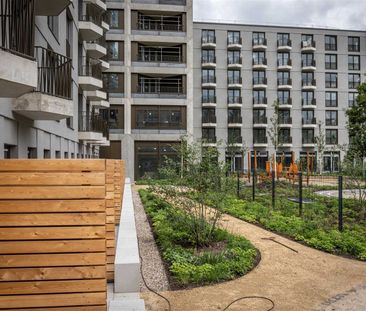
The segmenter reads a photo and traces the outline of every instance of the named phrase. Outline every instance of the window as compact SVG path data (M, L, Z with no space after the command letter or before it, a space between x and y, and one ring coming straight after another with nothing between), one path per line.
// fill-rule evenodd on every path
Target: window
M305 86L310 86L315 85L314 74L313 72L302 72L302 85Z
M289 105L291 104L290 95L290 91L278 91L277 95L278 97L278 101L280 105Z
M280 46L291 46L290 35L289 33L278 33L277 36L277 45Z
M278 117L279 121L279 124L291 124L292 122L290 112L290 110L286 109L282 109L278 111L280 112L279 113Z
M215 108L203 108L202 111L202 123L216 123L216 119Z
M266 129L254 129L253 132L253 137L254 143L267 143L268 141L266 135Z
M241 64L241 55L240 51L228 51L228 64Z
M122 48L123 50L122 44L121 42L113 41L108 41L106 42L107 56L107 60L112 61L123 61L122 56Z
M359 94L355 92L351 92L349 93L348 94L348 103L349 107L351 107L355 105L356 103L356 99L358 95Z
M230 143L242 143L241 130L240 128L229 128L228 131L228 139Z
M267 124L266 111L265 109L254 109L253 112L253 124Z
M349 55L348 58L348 69L351 70L360 70L360 56L358 55Z
M315 43L313 39L313 35L311 34L302 34L301 36L301 40L302 42L301 43L302 47L313 47L311 46L315 47Z
M278 85L291 85L290 72L286 71L279 71L277 74L278 81Z
M348 77L348 85L350 89L356 89L360 84L360 79L361 81L360 74L349 74Z
M258 84L267 84L266 77L266 72L264 71L253 71L253 84L257 85Z
M214 43L216 42L215 31L216 30L202 30L202 43Z
M116 93L123 93L124 89L124 87L123 82L124 84L123 78L123 74L111 73L104 73L103 76L103 84L104 88L107 92Z
M265 34L264 32L253 32L253 45L266 45L266 41Z
M59 36L59 16L48 16L47 18L48 26L50 30L57 40L58 40Z
M325 73L325 87L328 88L337 88L338 81L338 77L337 73Z
M242 122L241 111L240 107L239 109L229 109L228 112L228 122L230 123L234 123L241 124Z
M311 105L315 105L314 92L312 91L303 91L302 94L302 105L304 106Z
M338 93L336 92L325 92L325 106L328 107L337 107L338 105Z
M205 103L216 103L216 90L214 89L202 89L202 102Z
M338 143L338 130L336 129L326 129L326 144L331 145L339 144Z
M335 54L325 54L325 69L337 70L337 55Z
M287 52L281 52L283 53L278 53L277 58L277 62L278 66L284 66L291 65L290 60L289 62L290 58L290 54Z
M325 117L326 125L329 126L337 126L338 124L338 112L335 110L326 110L325 113Z
M228 70L227 74L228 76L228 83L231 84L240 84L241 82L241 71L239 70Z
M337 49L337 36L326 35L325 38L325 50L330 51L336 51Z
M215 128L209 127L211 128L202 128L202 139L210 143L210 142L215 144L216 140Z
M30 159L36 159L37 157L37 148L28 147L27 154L27 158Z
M315 140L314 139L314 129L303 129L302 132L302 143L305 144L314 144Z
M56 150L55 153L55 157L56 159L60 159L61 157L61 152L58 150Z
M314 110L303 110L302 113L302 124L315 124L316 122L315 118L314 117Z
M228 31L228 42L229 46L231 44L241 44L240 32L238 31Z
M326 152L324 153L323 162L323 167L324 171L329 172L338 172L339 170L340 158L340 154L339 152L335 152L331 151L333 152Z
M215 69L203 69L202 72L202 83L216 83Z
M46 149L44 149L43 156L44 159L47 159L51 158L51 154L50 150Z
M228 103L231 104L237 104L242 102L241 94L241 90L239 89L229 89L228 92Z
M256 90L254 91L253 92L253 104L267 104L266 93L266 91L264 90Z
M4 144L4 159L7 159L16 158L16 153L15 155L16 150L16 146L7 144Z
M124 15L122 10L108 10L108 23L111 29L122 29L124 28L123 21L123 15Z
M314 53L304 53L302 54L301 55L302 63L302 67L315 67Z
M351 52L360 52L360 37L348 37L348 51Z
M279 130L279 134L278 139L280 144L292 143L292 140L291 133L290 129L283 129L283 128Z
M215 54L215 50L202 50L202 63L216 63Z
M265 55L265 52L261 51L259 52L253 52L253 64L256 65L262 65L262 64L266 65L267 63Z

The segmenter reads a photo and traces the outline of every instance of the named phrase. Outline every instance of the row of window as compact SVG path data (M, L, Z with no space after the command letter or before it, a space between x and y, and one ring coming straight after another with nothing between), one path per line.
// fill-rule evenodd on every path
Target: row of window
M338 40L336 35L324 35L324 49L327 51L338 51ZM360 37L354 36L348 36L348 51L353 52L360 52ZM278 46L291 46L291 39L289 33L277 33L277 38ZM228 31L227 34L228 44L237 44L241 43L240 31ZM253 32L252 35L253 44L266 44L266 36L265 32ZM202 36L203 42L215 42L215 30L202 30ZM304 47L307 44L311 45L315 47L314 36L311 34L301 34L301 40Z

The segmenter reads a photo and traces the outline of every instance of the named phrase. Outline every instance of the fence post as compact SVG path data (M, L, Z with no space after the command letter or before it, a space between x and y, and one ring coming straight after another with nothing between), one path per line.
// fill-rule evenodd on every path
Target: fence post
M343 231L343 177L344 176L340 175L338 177L338 229L339 231Z
M241 172L237 171L237 196L239 199L240 195L240 173Z
M275 208L275 171L272 171L272 177L271 175L272 179L272 208Z
M254 202L255 200L255 188L256 184L255 186L256 182L256 172L254 168L252 176L252 198Z
M302 177L302 172L300 172L298 173L299 181L299 216L302 217L303 215L303 194Z

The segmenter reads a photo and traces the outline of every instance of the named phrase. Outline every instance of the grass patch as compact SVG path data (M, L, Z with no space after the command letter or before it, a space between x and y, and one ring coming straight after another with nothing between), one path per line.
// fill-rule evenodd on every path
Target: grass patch
M215 229L212 243L203 248L198 248L194 243L195 239L192 236L190 225L189 216L179 209L164 201L157 196L146 190L138 190L146 212L151 221L154 234L162 255L174 280L179 286L190 285L200 285L214 283L227 280L230 280L243 275L252 269L257 264L257 251L249 241L242 237L235 236L222 229Z

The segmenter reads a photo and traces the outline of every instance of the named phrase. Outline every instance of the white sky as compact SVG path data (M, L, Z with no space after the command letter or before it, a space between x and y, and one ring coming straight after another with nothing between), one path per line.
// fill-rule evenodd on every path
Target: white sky
M224 21L228 22L233 21L238 21L249 24L268 24L302 26L325 27L362 30L366 30L366 0L193 0L194 6L194 20L215 21Z

